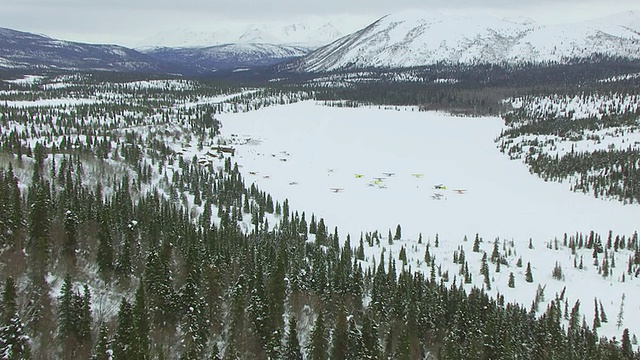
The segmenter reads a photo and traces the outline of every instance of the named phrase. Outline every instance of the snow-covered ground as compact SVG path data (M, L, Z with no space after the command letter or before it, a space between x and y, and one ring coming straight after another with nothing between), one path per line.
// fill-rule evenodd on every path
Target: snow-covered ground
M311 101L242 114L220 114L224 134L257 140L248 145L237 145L236 161L241 165L248 183L254 182L278 199L288 198L293 209L312 211L326 219L344 234L359 235L360 230L387 230L401 223L404 233L415 237L419 233L436 234L456 241L477 232L486 238L546 241L564 233L596 231L604 234L610 229L623 234L630 234L637 228L636 221L640 215L640 207L623 206L614 202L605 202L585 195L571 193L561 184L549 183L532 176L522 164L509 161L507 157L497 151L493 139L501 132L502 120L498 118L467 118L407 109L398 111L373 108L341 109L319 106ZM436 184L445 184L447 190L434 190ZM435 193L443 193L443 200L431 199ZM332 192L332 188L344 189L336 193ZM456 189L467 190L459 195Z
M367 260L371 263L378 260L381 251L398 260L399 249L404 246L410 259L408 263L414 270L429 271L423 260L427 241L438 265L460 284L459 265L452 262L453 253L462 245L476 286L482 286L483 278L479 273L481 254L471 252L475 233L485 240L480 247L490 255L494 239L499 238L500 252L512 252L499 274L491 264L492 294L504 294L506 301L517 301L529 308L539 284L545 288L545 301L549 301L565 287L569 310L578 299L587 323L592 324L594 297L602 303L609 319L598 334L620 338L623 327L629 327L632 334L640 334L640 305L632 300L640 295L640 281L628 275L623 279L630 253L625 250L614 253L616 267L610 277L599 275L589 249L578 250L577 259L568 248L560 246L558 250L546 248L557 239L561 245L564 234L589 233L592 229L606 240L610 229L616 235L630 237L638 227L640 206L623 204L570 192L565 184L544 181L531 174L522 163L510 160L496 149L494 141L503 127L502 119L454 117L443 113L419 112L413 108L332 108L310 101L289 105L272 107L253 112L217 115L223 126L223 137L237 149L234 160L239 164L248 185L254 183L280 201L288 198L291 209L324 218L331 233L336 225L342 240L350 233L352 245L357 245L361 231L379 231L383 238L380 246L366 248ZM402 228L402 240L390 245L386 241L389 228L393 234L398 223ZM523 278L527 262L531 262L535 281L529 285ZM552 279L552 271L557 261L564 272L565 281ZM616 324L623 293L626 297L621 329ZM516 275L516 288L506 287L510 271ZM580 261L582 255L585 269L574 268L574 258ZM515 267L519 256L525 267ZM436 234L441 247L433 248ZM416 243L421 232L424 244ZM447 189L433 189L442 183ZM540 311L547 309L543 301ZM534 249L528 248L530 238Z

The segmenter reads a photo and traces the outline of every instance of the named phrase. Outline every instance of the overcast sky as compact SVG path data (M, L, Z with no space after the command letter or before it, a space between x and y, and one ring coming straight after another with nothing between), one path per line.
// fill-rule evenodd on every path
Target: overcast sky
M640 10L640 5L637 0L591 0L587 1L567 0L378 0L233 0L226 1L213 0L0 0L0 27L43 34L51 37L74 41L97 43L113 43L128 46L134 46L144 39L149 38L163 31L174 29L191 29L195 31L213 31L224 27L275 22L289 24L322 19L340 19L342 27L353 32L387 14L412 9L421 9L445 12L482 13L510 17L524 16L541 23L573 22L607 15L627 10Z

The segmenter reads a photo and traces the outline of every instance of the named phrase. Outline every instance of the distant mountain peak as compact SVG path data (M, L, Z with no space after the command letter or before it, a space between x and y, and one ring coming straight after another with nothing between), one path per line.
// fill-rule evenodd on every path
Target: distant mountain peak
M136 48L175 47L203 47L219 45L229 43L266 43L280 45L293 45L317 48L332 42L344 35L344 31L330 21L317 24L312 24L304 22L299 22L285 25L279 24L251 24L242 26L228 27L223 30L207 30L195 31L188 29L176 29L164 31L142 41Z

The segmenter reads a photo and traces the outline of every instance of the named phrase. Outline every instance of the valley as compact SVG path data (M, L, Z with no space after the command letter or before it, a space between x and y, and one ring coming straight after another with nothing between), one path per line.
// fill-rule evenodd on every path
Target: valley
M640 359L640 239L640 115L637 11L579 23L543 26L523 21L416 11L388 15L344 37L335 26L250 27L236 43L174 48L154 46L136 50L114 45L83 44L0 28L0 317L0 358L67 359L618 359ZM184 44L180 31L157 37ZM258 42L280 35L294 43ZM200 33L197 37L216 40L222 33Z

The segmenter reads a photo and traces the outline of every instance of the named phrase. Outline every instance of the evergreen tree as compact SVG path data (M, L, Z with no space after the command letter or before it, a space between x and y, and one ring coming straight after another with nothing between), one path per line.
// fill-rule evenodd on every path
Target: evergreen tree
M480 252L480 240L478 235L477 232L474 241L474 243L472 249L473 252Z
M134 351L135 349L135 341L134 324L132 308L128 301L124 297L121 302L117 318L117 324L114 342L113 345L113 356L117 359L134 359L136 355Z
M181 327L184 334L184 343L185 349L182 358L192 360L201 359L205 350L207 337L206 328L206 319L204 316L204 306L200 294L199 287L200 278L198 269L194 268L188 275L181 297L182 307L185 312L182 322Z
M359 245L356 251L356 255L355 256L357 260L359 260L364 261L365 257L364 250L364 244L362 236L362 234L359 241Z
M108 331L106 325L102 324L100 327L98 338L94 352L93 356L90 358L93 360L111 360L112 353L111 344L108 338Z
M604 310L604 308L601 301L599 301L600 315L601 321L602 323L606 323L608 322L608 318Z
M531 269L530 262L528 262L527 265L525 273L525 278L526 282L531 283L533 282L533 277Z
M363 338L362 334L358 328L353 317L350 317L348 323L347 351L347 359L360 359L365 358L365 351Z
M339 360L343 360L347 359L348 353L348 327L345 313L343 308L340 308L337 315L332 337L331 359Z
M44 277L49 260L50 252L50 239L51 217L50 213L51 201L48 185L42 181L38 180L31 188L29 192L29 202L30 206L29 219L29 231L28 250L31 261L31 268L35 277L38 278Z
M12 277L8 277L5 282L2 298L0 313L0 359L29 359L31 355L30 350L29 337L25 334L24 325L21 321L18 312L16 299L17 295L15 283Z
M594 330L600 327L601 325L601 321L597 299L594 298L594 316L593 325L592 327Z
M510 272L509 278L508 281L508 287L513 288L515 288L515 277L513 272Z
M113 261L114 257L113 252L113 248L111 232L111 228L108 217L107 210L102 210L99 214L98 251L97 249L96 260L98 266L98 270L104 279L109 279L113 271L114 265Z
M628 328L625 328L623 332L622 338L621 341L622 354L625 360L626 359L633 359L633 350L631 341Z
M314 360L323 360L327 359L328 351L327 333L325 325L324 317L321 311L317 317L308 342L306 346L306 351L307 359Z
M364 314L362 321L362 330L363 354L363 358L368 359L380 359L380 348L378 336L378 328L369 311Z
M396 347L395 352L394 359L403 360L408 360L412 359L410 339L409 336L409 328L405 326L402 331L398 340L398 343Z
M619 311L617 317L616 325L618 329L620 329L622 325L624 317L624 310L626 295L624 292L621 298L621 302Z
M430 264L432 260L432 258L429 249L429 245L428 243L425 249L425 253L424 258L425 263Z
M490 276L489 269L487 261L487 255L486 251L483 255L481 262L481 273L484 277L484 282L487 287L488 291L489 290L491 289Z
M500 256L498 244L498 240L497 238L494 242L491 256L490 261L494 263L499 263L500 259Z
M65 217L63 223L64 228L66 237L63 246L63 253L73 266L76 260L77 238L77 233L78 219L75 213L68 209L65 213Z
M297 333L297 322L295 316L291 315L289 319L289 325L288 323L289 332L288 332L285 344L285 349L283 355L283 359L292 360L302 360L302 357L300 345Z
M138 286L138 289L136 290L135 299L132 311L133 323L133 336L135 340L132 352L135 354L135 358L141 360L150 358L149 354L150 352L150 341L149 334L150 330L149 325L149 318L146 301L146 296L144 288L144 283L141 281Z
M402 237L401 225L400 227L399 223L396 228L395 234L393 239L396 240L400 240Z

